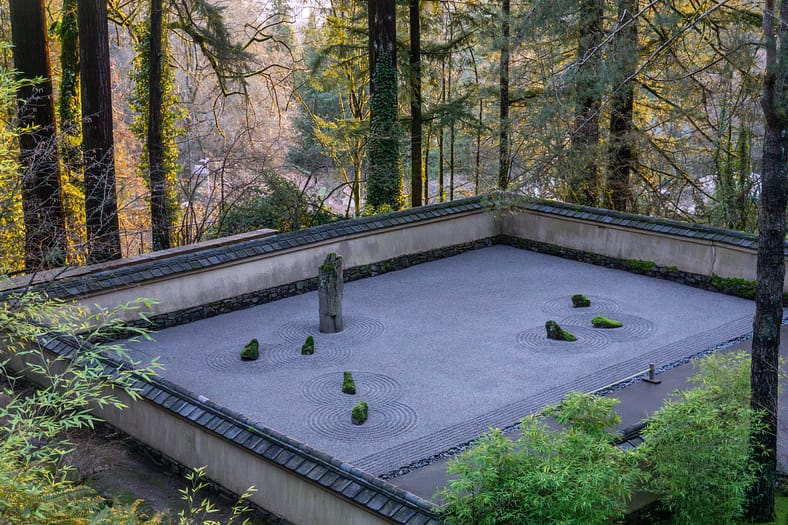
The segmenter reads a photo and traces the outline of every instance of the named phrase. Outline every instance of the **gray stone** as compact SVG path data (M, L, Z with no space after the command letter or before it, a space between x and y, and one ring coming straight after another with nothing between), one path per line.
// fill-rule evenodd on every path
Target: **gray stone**
M321 333L334 333L341 332L344 328L342 313L343 287L343 258L334 252L330 252L320 267L319 274L318 294L319 298L319 329Z

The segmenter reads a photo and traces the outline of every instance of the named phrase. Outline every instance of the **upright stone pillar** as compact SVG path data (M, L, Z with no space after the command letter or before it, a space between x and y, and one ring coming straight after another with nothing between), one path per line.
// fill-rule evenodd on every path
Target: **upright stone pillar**
M320 318L319 329L321 333L335 333L340 332L344 329L342 314L343 286L343 257L331 251L319 269L319 312Z

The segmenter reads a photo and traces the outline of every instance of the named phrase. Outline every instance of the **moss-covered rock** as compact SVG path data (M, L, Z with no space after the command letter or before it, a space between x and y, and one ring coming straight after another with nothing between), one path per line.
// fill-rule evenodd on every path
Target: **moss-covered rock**
M610 319L602 316L595 316L592 320L592 325L597 328L602 328L606 329L619 328L623 326L623 323L619 321Z
M368 417L368 405L365 401L361 401L353 407L351 415L351 420L354 425L361 425L365 423Z
M573 335L567 331L561 328L557 322L553 320L548 320L545 325L547 337L549 339L572 342L578 339Z
M245 345L240 354L241 360L248 361L257 360L259 357L259 344L256 339L252 339L250 342Z
M574 294L571 299L574 307L578 308L585 307L591 307L591 302L589 298L581 294Z
M314 354L314 341L313 336L309 335L306 339L301 349L301 355L310 355Z
M352 375L352 372L348 371L345 371L344 374L342 386L342 393L349 395L356 395L356 389L355 382Z

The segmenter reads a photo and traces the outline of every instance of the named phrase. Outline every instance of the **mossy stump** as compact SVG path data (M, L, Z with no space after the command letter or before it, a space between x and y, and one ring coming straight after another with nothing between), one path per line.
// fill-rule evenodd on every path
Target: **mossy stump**
M592 320L592 325L596 328L610 329L623 327L623 323L619 321L611 319L601 316L595 316Z
M244 361L251 361L259 359L259 344L256 339L252 339L250 342L245 345L240 354L240 358Z
M589 307L591 306L591 302L589 298L581 294L574 294L571 299L574 307L576 308Z
M306 339L304 343L301 348L301 355L313 355L315 348L313 336L309 335Z
M571 342L578 340L574 335L567 331L561 328L557 322L553 320L549 320L545 323L546 335L548 339Z
M349 395L356 395L356 388L354 379L351 371L345 371L344 374L342 386L342 393Z
M361 425L365 423L368 417L368 405L365 401L361 401L353 407L351 415L351 420L354 425Z

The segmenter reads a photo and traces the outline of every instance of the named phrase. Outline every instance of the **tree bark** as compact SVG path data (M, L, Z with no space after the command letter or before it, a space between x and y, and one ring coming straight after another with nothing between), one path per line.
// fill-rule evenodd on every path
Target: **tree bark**
M402 186L403 180L400 164L399 145L400 131L397 116L397 78L395 4L394 0L368 0L369 30L369 59L371 79L370 86L370 132L368 146L367 204L375 208L388 207L393 210L400 209L403 204Z
M42 81L20 87L18 93L20 126L27 129L19 135L20 161L23 168L22 200L25 229L25 267L28 272L64 265L67 242L56 137L55 116L47 35L45 4L43 0L10 0L9 4L12 32L14 65L22 78L29 79L40 77Z
M506 190L510 182L509 178L510 164L509 109L510 103L509 97L510 27L510 0L502 0L501 17L502 26L501 31L502 35L499 72L500 107L499 114L499 160L498 189Z
M634 126L633 122L635 75L638 63L638 54L637 25L634 17L638 10L638 0L619 0L618 25L614 39L613 62L613 93L611 97L611 111L609 149L608 155L609 163L606 184L607 206L615 210L626 211L630 204L630 174L634 165L635 157L633 136Z
M748 512L751 521L771 521L775 520L774 499L775 493L779 350L781 321L783 312L782 303L786 223L786 205L788 201L788 0L782 0L779 15L775 10L774 0L766 0L763 21L766 52L766 62L761 103L765 119L765 127L759 220L759 241L757 263L756 311L753 328L751 384L751 407L762 414L764 427L752 436L752 447L754 459L761 468L758 480L750 493Z
M574 203L596 207L599 188L597 160L595 150L599 141L599 116L601 104L601 94L598 78L601 66L601 50L597 48L601 44L603 36L602 31L604 4L603 0L580 0L579 5L579 17L578 46L576 64L575 99L575 120L572 138L572 163L568 186L569 200Z
M390 55L392 63L396 66L397 62L396 47L396 32L395 9L396 5L393 0L368 0L369 57L370 85L370 97L374 97L375 91L374 74L376 70L378 59L382 53L386 52Z
M422 125L421 71L420 20L420 0L409 0L410 36L410 79L411 97L410 101L411 123L411 207L417 207L422 205Z
M152 243L154 251L171 248L171 219L169 215L166 198L167 188L164 165L164 149L161 130L162 116L162 0L151 0L150 9L149 53L148 90L149 88L147 135L147 146L149 159L150 206L152 234Z
M85 201L88 244L88 263L97 263L121 258L115 175L111 81L106 0L78 0L78 22L80 34L80 67L82 91L81 96L83 112L83 153L85 177Z

